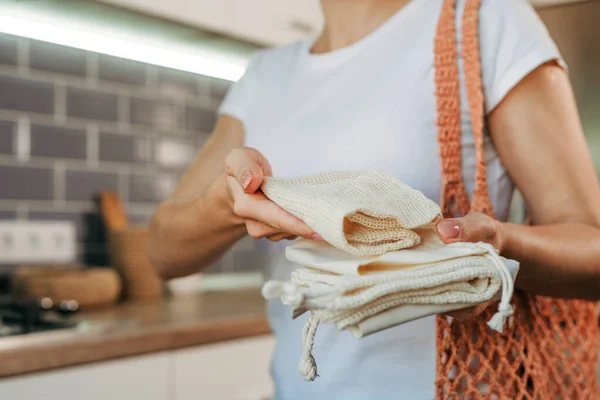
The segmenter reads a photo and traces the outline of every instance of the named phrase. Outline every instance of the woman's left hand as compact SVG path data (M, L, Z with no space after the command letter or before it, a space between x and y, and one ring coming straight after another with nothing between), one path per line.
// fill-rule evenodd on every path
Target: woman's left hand
M439 222L436 227L438 235L445 243L466 242L485 242L490 244L495 247L498 251L502 251L502 243L501 224L492 218L482 213L474 212L468 214L462 218L445 219ZM455 311L445 314L462 322L475 318L485 310L492 302L490 301L476 306Z

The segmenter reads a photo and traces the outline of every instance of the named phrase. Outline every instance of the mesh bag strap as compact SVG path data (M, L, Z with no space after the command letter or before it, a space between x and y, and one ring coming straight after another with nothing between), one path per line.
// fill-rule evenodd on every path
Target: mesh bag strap
M518 292L513 299L514 315L509 321L508 328L500 335L487 328L486 323L493 312L491 308L475 319L462 324L441 316L437 317L436 399L593 399L599 399L596 369L598 349L598 308L596 303L577 300L552 299ZM444 0L435 38L435 82L436 86L438 138L442 169L442 213L447 217L466 215L470 210L494 215L488 192L483 146L484 120L484 99L482 87L478 29L481 0L465 0L462 21L462 52L467 96L476 151L475 191L470 204L462 177L460 114L460 79L458 65L456 18L456 0Z

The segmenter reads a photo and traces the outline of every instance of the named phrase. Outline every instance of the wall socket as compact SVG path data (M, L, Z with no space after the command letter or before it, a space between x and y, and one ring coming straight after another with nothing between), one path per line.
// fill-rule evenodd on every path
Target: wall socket
M75 260L77 252L75 227L73 223L65 221L20 221L14 222L0 221L0 264L30 263L69 263Z

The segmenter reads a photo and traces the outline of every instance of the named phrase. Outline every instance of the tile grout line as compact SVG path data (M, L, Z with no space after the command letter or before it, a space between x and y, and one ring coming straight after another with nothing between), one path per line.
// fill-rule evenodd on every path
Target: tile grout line
M29 71L29 63L30 45L30 41L26 39L22 38L18 38L17 55L17 68L18 74L23 75L27 74Z
M53 195L54 201L54 205L59 206L64 205L66 196L66 167L64 161L60 160L56 160L54 164L53 175L53 184L54 190Z
M66 120L66 110L67 106L66 91L66 81L64 77L57 77L54 86L54 121L58 123L64 123Z
M28 220L29 216L29 209L27 205L20 203L18 203L16 209L16 219L19 221L23 221Z
M89 85L95 87L98 85L98 53L86 52L86 80Z
M23 161L28 161L27 166L33 168L46 168L50 169L54 167L54 163L58 160L64 163L65 169L82 172L97 172L117 174L125 168L130 173L137 175L153 177L162 177L171 178L183 173L183 169L178 169L160 168L156 165L152 164L139 163L138 165L131 165L127 163L105 161L98 164L98 168L93 168L89 166L85 160L75 160L59 159L40 157L28 158L22 161L13 157L12 155L0 155L0 166L14 166L23 167Z
M97 123L89 123L86 129L86 134L87 138L86 145L86 158L88 166L97 168L99 165L99 129Z
M211 134L205 131L184 129L176 129L171 133L164 133L164 130L160 129L153 125L133 124L130 123L125 126L120 126L118 122L114 122L98 120L69 117L68 120L58 124L67 128L84 129L91 122L97 123L101 129L126 136L149 137L174 138L193 141L196 137L203 136L207 137ZM32 122L36 123L52 125L58 122L52 114L44 114L31 112L27 112L27 115ZM17 110L0 109L0 118L5 119L17 119L25 112Z
M131 98L129 90L123 89L119 94L117 99L118 119L117 125L119 130L128 131L131 129L131 117L130 119L131 111Z
M57 79L68 80L68 85L75 88L93 90L104 93L118 95L124 91L128 91L131 96L151 100L155 99L164 95L163 91L157 86L151 73L147 79L148 85L144 86L120 83L107 80L93 79L87 76L87 64L86 67L86 75L84 77L41 70L31 70L28 65L28 50L24 49L18 54L22 59L17 66L0 65L0 74L4 76L13 77L26 78L32 80L53 84ZM217 101L207 94L199 95L187 95L167 96L170 100L174 100L178 106L184 106L188 104L208 110L216 111L219 101ZM95 73L92 66L89 73Z
M31 125L30 121L28 117L24 115L19 115L17 122L17 130L16 145L15 147L17 159L20 162L25 162L29 161L30 157L31 147Z
M129 202L130 192L129 188L130 180L130 172L128 168L127 170L123 171L123 170L119 171L118 176L117 189L122 202L127 206ZM126 207L129 208L131 207Z

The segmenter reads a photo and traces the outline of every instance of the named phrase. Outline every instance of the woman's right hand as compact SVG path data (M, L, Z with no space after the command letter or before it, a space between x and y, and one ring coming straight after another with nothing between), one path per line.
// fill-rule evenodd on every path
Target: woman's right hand
M259 189L265 176L272 176L271 166L264 156L257 150L252 148L243 147L232 150L227 156L225 166L227 177L227 186L233 205L232 210L235 215L244 221L248 234L255 239L266 238L275 242L286 239L294 239L298 236L316 240L323 240L318 235L299 219L285 211L267 198Z

